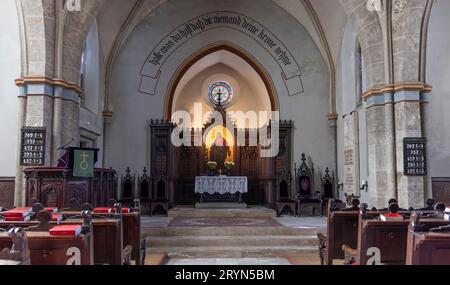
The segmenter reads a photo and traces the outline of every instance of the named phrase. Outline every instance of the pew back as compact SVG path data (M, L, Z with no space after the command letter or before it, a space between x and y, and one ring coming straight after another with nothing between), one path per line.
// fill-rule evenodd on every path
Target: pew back
M131 213L126 213L122 214L123 230L123 246L130 245L133 247L132 253L132 257L135 261L137 265L141 265L144 253L141 250L142 245L141 236L140 217L140 213L136 212ZM66 217L76 216L81 213L78 211L63 211L59 212ZM107 217L111 215L107 214L94 214L97 216L102 216Z
M123 243L121 238L120 221L116 219L94 219L92 222L94 260L95 264L99 264L122 265L122 257L121 252ZM40 223L36 221L18 222L6 222L0 221L0 228L6 229L11 226L25 228L33 227ZM63 225L81 224L84 222L80 219L75 219L60 222ZM52 226L57 224L54 222L50 222Z
M31 261L31 265L92 265L94 264L92 239L90 234L82 235L77 237L65 236L52 236L47 232L27 232ZM12 242L7 233L0 232L0 248L11 248Z
M407 258L406 263L408 265L450 265L450 232L442 233L418 233L410 230L408 234Z
M357 247L358 230L358 226L359 212L357 211L344 212L340 211L334 212L329 212L327 226L327 240L326 263L328 265L332 265L334 259L344 259L344 253L342 249L342 245L347 245L353 247Z
M382 264L393 265L406 265L407 245L408 233L410 221L407 218L403 221L390 221L386 222L375 219L364 219L361 214L359 218L358 237L358 250L357 263L361 265L367 265L371 258L370 251L369 250L374 248L379 249L381 256L380 256ZM442 226L450 223L441 219L423 219L422 223L435 226ZM376 215L372 215L372 218L376 217Z

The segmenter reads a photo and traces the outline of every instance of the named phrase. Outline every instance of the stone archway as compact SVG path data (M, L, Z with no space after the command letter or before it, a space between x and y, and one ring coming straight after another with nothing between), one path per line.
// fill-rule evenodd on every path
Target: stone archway
M168 91L166 95L165 110L165 117L168 121L171 117L173 108L175 92L178 85L185 74L193 65L203 58L215 52L224 50L236 55L241 58L255 70L264 83L264 84L269 96L271 107L271 111L279 111L280 109L278 97L271 78L261 65L252 56L248 54L242 49L229 42L220 42L208 46L196 52L182 64L172 78L169 85Z

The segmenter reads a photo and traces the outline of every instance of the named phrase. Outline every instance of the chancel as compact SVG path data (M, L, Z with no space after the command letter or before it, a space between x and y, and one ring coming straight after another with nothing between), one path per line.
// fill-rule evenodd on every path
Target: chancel
M444 27L450 26L450 1L286 0L79 0L75 1L1 0L0 11L0 265L334 265L449 265L450 240L450 105L449 60L450 36ZM182 270L176 278L209 281L214 276Z

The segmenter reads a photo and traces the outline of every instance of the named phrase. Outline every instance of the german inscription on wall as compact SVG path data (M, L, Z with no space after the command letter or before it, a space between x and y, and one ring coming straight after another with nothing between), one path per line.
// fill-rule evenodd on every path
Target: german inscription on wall
M228 29L244 34L250 41L254 41L266 50L270 56L272 56L278 64L282 72L281 74L289 95L293 96L304 92L302 80L302 74L301 69L296 59L287 47L270 30L254 19L240 13L227 11L218 11L201 15L179 26L161 40L150 53L143 66L141 72L141 77L140 92L144 94L155 95L158 82L162 72L162 67L170 56L181 46L187 43L192 39L205 32L213 30Z
M345 193L350 194L354 194L359 196L359 172L358 163L359 159L358 138L358 132L357 128L359 120L357 112L347 115L344 119L344 189Z
M46 128L26 127L22 129L21 148L21 166L43 166L45 163L45 146Z

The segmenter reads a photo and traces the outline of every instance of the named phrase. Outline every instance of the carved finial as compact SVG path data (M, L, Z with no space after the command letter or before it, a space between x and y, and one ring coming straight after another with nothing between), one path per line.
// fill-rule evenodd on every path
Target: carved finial
M446 210L446 205L442 203L437 203L435 206L435 211L441 213L445 212Z
M40 203L36 203L34 204L33 204L32 208L32 212L37 215L40 211L42 211L46 208Z
M81 208L82 211L93 211L94 209L94 208L91 204L87 203L86 203L82 205Z
M143 172L143 176L146 177L148 176L148 172L147 167L144 167Z
M109 199L108 203L108 207L114 207L114 206L117 202L117 200L115 199Z
M426 202L427 208L429 209L433 209L433 208L436 203L434 199L428 199Z
M134 202L134 211L136 212L140 212L141 207L141 203L140 199L135 199Z
M415 211L411 213L410 228L410 229L414 230L420 225L420 221L422 217L422 213L420 212Z
M367 203L365 203L361 204L361 206L360 211L362 215L366 215L367 213L368 207L369 207Z
M120 203L116 203L114 206L115 211L115 215L117 216L121 216L122 214L122 205Z
M92 211L88 210L83 210L81 214L83 221L82 228L82 232L83 234L87 234L90 233L92 225Z
M21 265L30 265L31 261L30 256L30 252L28 244L27 234L23 228L17 228L13 227L15 228L10 229L8 233L12 241L13 245L11 249L5 249L0 252L0 259L5 259L15 261L19 261Z

